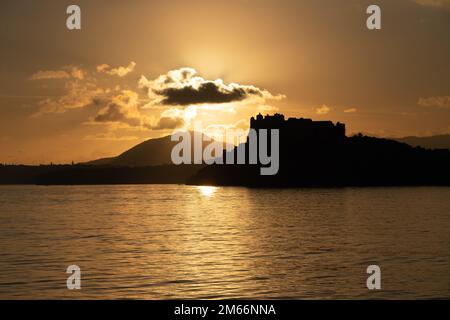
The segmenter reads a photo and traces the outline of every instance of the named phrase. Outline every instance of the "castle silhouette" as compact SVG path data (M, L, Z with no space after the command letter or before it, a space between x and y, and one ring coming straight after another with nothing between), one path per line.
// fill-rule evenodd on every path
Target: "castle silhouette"
M283 114L276 113L272 115L263 116L260 112L256 117L251 117L250 122L250 129L253 129L256 134L257 140L259 141L260 130L264 129L268 131L268 136L270 136L270 131L275 129L279 131L280 140L279 143L281 151L280 158L287 158L296 155L300 147L304 151L314 146L331 146L344 141L346 137L345 128L345 124L338 122L335 124L331 121L313 121L312 119L300 118L289 118L286 120ZM245 151L245 163L250 164L249 158L250 150L250 141L248 136L244 147ZM237 163L238 156L238 147L231 151L223 151L223 158L229 158L231 153ZM271 139L266 140L268 152L271 155ZM254 149L259 153L259 143ZM296 148L292 148L289 146L296 146ZM289 149L289 153L284 152Z
M276 113L272 116L268 115L264 116L260 113L255 117L251 117L250 122L250 128L257 130L260 129L279 129L283 135L297 136L299 138L306 140L320 140L327 141L340 140L345 138L345 124L339 122L335 124L331 121L313 121L312 119L298 118L288 118L286 121L283 114Z
M450 152L446 150L430 150L412 146L392 140L365 136L360 134L347 138L345 124L339 122L335 124L331 121L313 121L312 119L294 118L285 119L284 115L278 114L264 116L260 114L250 119L250 127L258 133L258 129L278 129L280 136L279 172L272 176L264 176L260 175L261 164L249 164L247 156L245 165L225 165L217 164L205 167L188 180L188 184L203 185L230 185L256 187L327 187L360 186L417 185L450 185ZM246 156L249 150L249 137L245 144ZM236 159L238 147L232 151ZM270 140L268 149L270 154Z

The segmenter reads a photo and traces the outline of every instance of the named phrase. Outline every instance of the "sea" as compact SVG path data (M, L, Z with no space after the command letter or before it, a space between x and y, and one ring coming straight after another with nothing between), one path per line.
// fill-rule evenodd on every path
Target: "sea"
M450 187L388 187L292 189L259 189L228 187L174 185L18 186L2 185L0 189L0 299L422 299L450 298ZM370 267L379 266L380 288L370 290L367 285ZM80 289L68 289L68 280L72 275L70 265L79 268Z

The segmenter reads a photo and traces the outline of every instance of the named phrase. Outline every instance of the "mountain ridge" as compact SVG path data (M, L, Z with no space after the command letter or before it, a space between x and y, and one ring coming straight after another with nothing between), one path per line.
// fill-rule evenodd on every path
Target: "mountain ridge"
M422 137L416 136L408 136L401 138L396 138L392 139L400 142L405 143L414 147L421 147L427 149L450 149L450 134L438 134L440 135L426 136Z

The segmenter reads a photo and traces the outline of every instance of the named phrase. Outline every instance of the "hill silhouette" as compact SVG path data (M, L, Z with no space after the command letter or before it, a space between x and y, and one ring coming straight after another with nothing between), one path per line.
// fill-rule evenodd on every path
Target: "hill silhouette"
M413 147L397 141L377 138L360 135L349 137L345 136L345 126L339 123L335 125L330 122L316 122L309 119L292 119L284 120L284 115L267 116L263 118L260 114L257 119L252 118L250 126L255 129L263 128L280 130L280 166L277 175L265 176L260 175L261 164L229 165L214 165L203 168L187 182L190 184L225 185L260 187L330 187L353 186L424 185L450 185L450 152L446 150L429 150L418 147ZM248 141L244 147L248 151Z
M175 141L171 141L171 135L154 139L150 139L139 144L124 152L116 157L104 158L88 162L83 164L92 165L131 167L156 166L161 165L172 164L171 155L172 148L179 142ZM203 142L203 149L204 147L211 142ZM194 132L190 132L191 137L193 140ZM193 155L193 148L191 151L191 155Z

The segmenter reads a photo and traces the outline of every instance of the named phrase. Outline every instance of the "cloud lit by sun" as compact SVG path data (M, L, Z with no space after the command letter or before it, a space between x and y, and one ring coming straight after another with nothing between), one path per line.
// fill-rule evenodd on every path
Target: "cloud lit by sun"
M57 79L65 82L66 91L63 95L53 98L46 98L39 101L40 109L36 116L42 116L46 114L67 112L72 109L87 108L97 109L96 113L84 122L88 125L103 125L107 131L103 133L111 135L114 130L127 128L131 130L156 131L195 130L194 123L201 124L203 130L214 136L219 136L221 131L225 128L248 128L248 119L257 113L266 110L278 110L275 106L268 105L269 101L281 100L284 95L274 95L265 89L261 89L253 85L243 85L232 82L227 84L221 79L208 80L200 76L195 69L186 67L172 70L151 80L142 74L134 87L124 88L120 79L135 71L136 63L132 61L128 66L122 66L112 67L107 64L98 64L95 70L85 70L79 67L64 67L59 70L42 70L32 76L32 80L46 81ZM104 75L112 77L106 79Z

